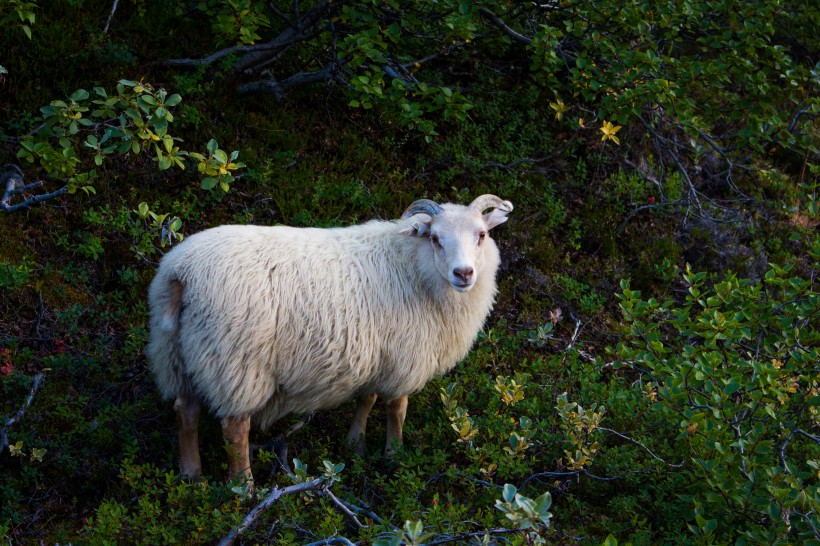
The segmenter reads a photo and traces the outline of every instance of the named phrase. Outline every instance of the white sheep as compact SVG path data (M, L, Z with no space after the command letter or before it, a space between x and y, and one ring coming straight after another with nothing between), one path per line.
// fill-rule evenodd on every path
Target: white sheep
M193 479L202 475L198 444L198 424L201 401L219 418L229 443L229 475L251 480L248 437L251 419L263 429L287 414L333 408L356 396L360 400L347 439L362 451L367 416L377 396L387 399L387 449L400 443L408 395L421 389L433 377L447 372L467 354L494 302L499 251L487 231L506 221L513 204L492 195L482 195L467 206L422 200L414 202L398 221L375 221L350 227L331 229L247 226L221 226L190 236L164 256L149 290L150 341L146 351L159 388L165 399L175 398L182 474Z

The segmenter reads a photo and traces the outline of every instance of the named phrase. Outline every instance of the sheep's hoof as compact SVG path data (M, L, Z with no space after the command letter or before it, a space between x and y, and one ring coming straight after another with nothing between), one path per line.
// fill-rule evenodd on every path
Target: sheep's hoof
M396 454L398 452L403 449L403 445L400 443L395 441L385 446L384 453L385 457L389 458L393 458Z
M360 457L365 458L367 453L366 450L366 443L364 434L360 434L358 437L354 438L348 437L348 445L351 451L356 455Z

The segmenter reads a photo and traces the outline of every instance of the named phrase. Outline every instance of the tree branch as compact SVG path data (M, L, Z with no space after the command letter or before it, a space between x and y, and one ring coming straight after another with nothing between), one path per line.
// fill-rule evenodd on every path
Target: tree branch
M325 481L323 478L318 478L312 481L298 484L283 488L275 488L264 500L248 513L237 528L233 529L219 542L219 546L231 546L240 535L255 525L258 519L276 502L283 496L305 492L320 489L324 487Z
M43 185L43 181L37 181L27 184L24 181L24 175L20 168L13 164L8 164L3 167L3 170L0 174L0 186L5 185L5 190L2 199L0 199L0 208L7 212L12 212L36 203L50 199L61 195L67 191L67 185L51 193L35 196L15 205L10 205L10 201L12 197Z
M24 403L12 416L7 419L5 423L0 429L0 454L9 444L7 433L8 429L19 421L22 417L27 409L31 404L36 393L42 385L44 377L43 373L38 373L34 378L30 391Z
M107 34L110 24L118 5L118 0L114 0L109 17L107 19L105 26L103 30L103 34Z
M514 39L527 45L532 44L533 40L530 38L519 33L510 27L502 20L487 8L480 8L479 12L489 18L495 26Z
M300 18L297 5L295 9L295 17L292 22L277 10L274 12L288 23L289 27L281 32L278 36L265 43L252 45L236 45L223 49L205 57L196 59L189 58L179 59L171 59L161 62L161 66L176 67L189 67L208 66L231 54L240 54L244 56L234 64L233 69L237 71L248 70L267 61L271 52L275 53L294 44L314 37L316 33L311 30L324 18L337 8L342 1L329 6L328 1L324 0Z
M68 186L64 186L53 192L32 197L15 205L11 206L6 203L5 198L0 204L0 206L7 212L12 212L46 200L48 200L64 194L68 191ZM37 183L33 183L29 186L41 185L43 183L39 182Z
M332 81L336 80L336 73L338 69L338 63L332 62L319 71L298 73L278 82L272 78L244 84L238 86L237 91L241 94L271 94L278 102L283 99L287 90L294 87L315 83Z

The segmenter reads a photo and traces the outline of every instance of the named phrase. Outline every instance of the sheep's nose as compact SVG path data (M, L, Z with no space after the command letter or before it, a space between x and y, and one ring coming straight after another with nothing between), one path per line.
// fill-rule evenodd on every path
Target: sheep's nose
M466 283L470 282L472 278L475 270L471 267L462 267L460 268L454 268L453 273L457 278Z

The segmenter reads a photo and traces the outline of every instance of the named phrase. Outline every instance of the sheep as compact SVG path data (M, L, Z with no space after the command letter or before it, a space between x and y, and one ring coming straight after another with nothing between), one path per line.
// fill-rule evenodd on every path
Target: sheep
M494 303L499 250L487 232L506 220L514 205L493 195L482 195L466 206L422 199L411 204L399 220L370 222L349 227L332 229L223 225L187 237L164 256L149 289L150 337L146 352L161 395L173 400L177 417L181 475L197 480L202 473L198 444L198 420L203 402L220 421L228 444L229 476L252 483L248 437L251 420L263 430L285 415L334 408L351 399L359 400L347 439L355 450L363 451L367 415L378 396L387 401L387 450L401 443L408 395L420 390L432 377L446 373L466 356Z

